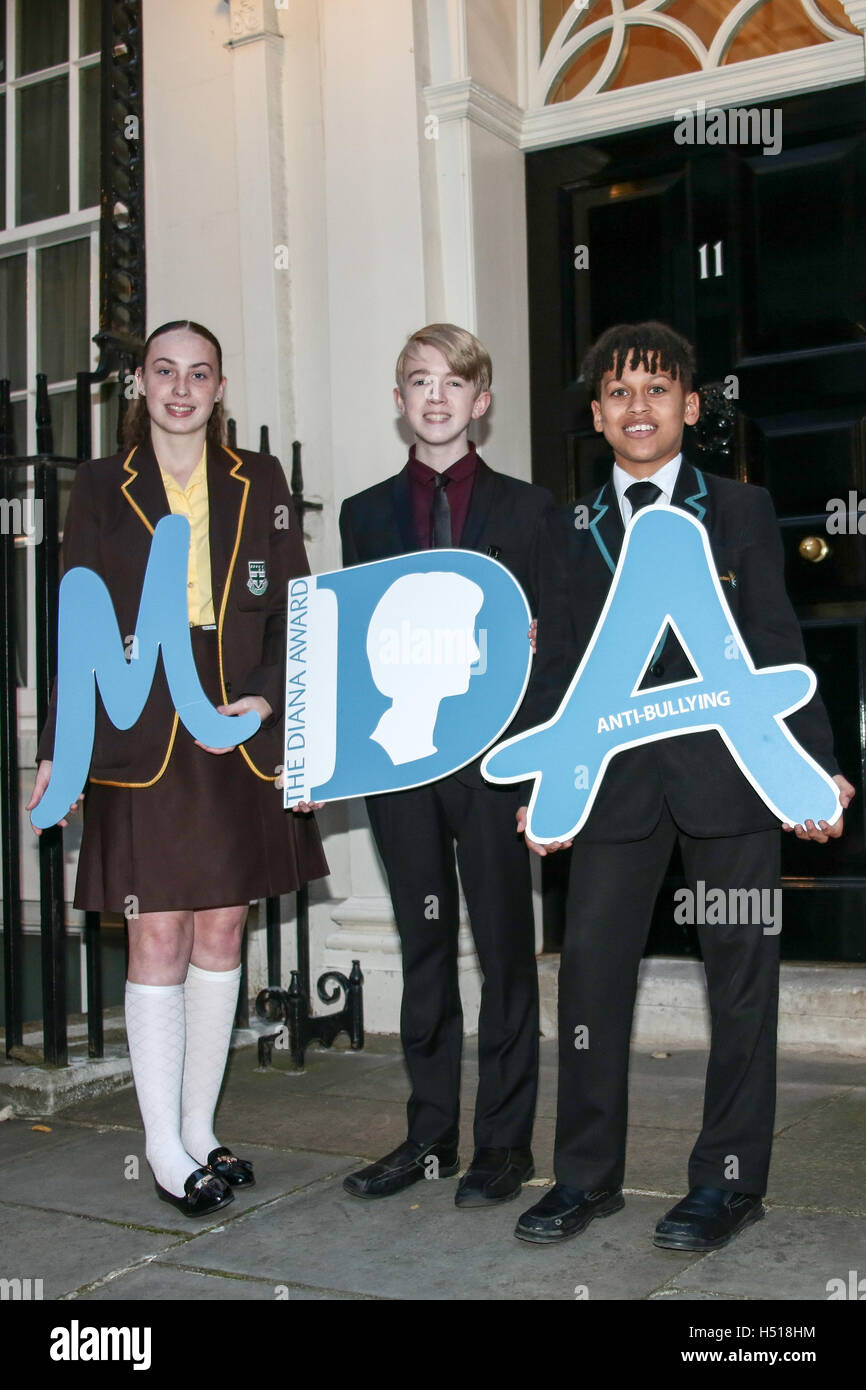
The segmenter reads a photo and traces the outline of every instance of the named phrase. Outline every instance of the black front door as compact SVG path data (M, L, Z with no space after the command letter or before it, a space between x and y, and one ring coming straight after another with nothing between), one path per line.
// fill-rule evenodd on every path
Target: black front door
M714 399L731 405L729 424L703 434L703 467L765 486L774 497L786 550L788 586L802 623L807 651L832 719L840 765L858 791L841 840L821 847L784 836L784 952L786 959L866 960L866 467L866 104L861 83L857 85L766 104L763 130L780 135L778 153L764 153L762 143L708 144L710 113L697 113L689 134L705 143L677 143L675 122L593 142L535 153L527 157L533 476L566 503L585 492L610 472L610 450L592 428L587 392L579 380L580 361L591 341L611 323L656 318L670 323L697 345L700 383L718 383ZM697 946L688 928L674 926L669 897L678 880L676 864L655 918L650 951L693 954ZM727 138L758 133L758 124L729 118L712 129ZM548 863L548 902L555 905L565 863ZM547 913L555 946L555 906Z

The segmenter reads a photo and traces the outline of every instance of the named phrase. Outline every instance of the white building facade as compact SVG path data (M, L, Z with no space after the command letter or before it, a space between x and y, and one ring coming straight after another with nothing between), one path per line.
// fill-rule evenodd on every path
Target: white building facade
M716 0L551 2L536 0L143 0L148 324L188 316L212 327L224 345L228 405L242 446L256 447L260 425L269 426L271 449L289 466L292 440L302 441L305 493L323 507L305 518L311 568L318 572L340 566L338 519L341 500L402 468L407 446L391 400L394 361L409 332L433 320L455 321L479 335L494 357L494 405L478 444L496 469L530 480L528 307L524 152L673 119L674 110L702 99L710 105L750 104L866 77L866 0ZM332 876L311 893L312 972L363 963L367 1028L397 1032L401 989L399 946L383 875L360 803L329 807L320 816ZM480 980L467 929L460 945L468 1030L473 1028ZM266 984L263 930L253 930L250 946L251 988ZM294 954L292 918L284 927L284 985ZM36 899L34 855L26 864L25 895Z

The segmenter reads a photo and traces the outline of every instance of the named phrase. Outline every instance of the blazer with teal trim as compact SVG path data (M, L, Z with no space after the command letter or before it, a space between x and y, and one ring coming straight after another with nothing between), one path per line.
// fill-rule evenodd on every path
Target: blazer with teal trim
M731 836L768 828L779 823L745 778L717 732L711 731L658 741L621 752L611 761L582 836L586 841L613 842L644 838L656 827L665 801L680 829L696 837ZM554 511L541 530L537 555L538 639L529 690L512 733L543 723L554 714L589 643L608 593L625 533L613 484L610 480L576 503ZM733 615L756 667L806 661L800 628L785 588L783 549L771 498L765 489L707 474L686 461L682 462L671 503L698 518L708 532L712 554ZM817 762L832 775L838 773L830 725L819 694L787 720L792 733ZM689 678L692 670L676 638L671 634L655 654L642 686L646 690Z

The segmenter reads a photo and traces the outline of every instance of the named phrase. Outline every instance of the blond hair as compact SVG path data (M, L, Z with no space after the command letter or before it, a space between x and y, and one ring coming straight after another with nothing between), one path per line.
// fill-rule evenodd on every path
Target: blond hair
M477 395L490 390L492 379L492 364L490 356L483 344L469 331L449 323L435 323L416 331L408 339L397 360L395 372L398 390L403 391L406 360L415 344L423 344L435 348L442 354L450 370L473 384Z

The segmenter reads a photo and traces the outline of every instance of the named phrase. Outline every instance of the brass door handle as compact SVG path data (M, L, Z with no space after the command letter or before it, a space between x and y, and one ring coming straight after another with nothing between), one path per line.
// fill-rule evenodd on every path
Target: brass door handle
M813 563L818 563L824 560L830 552L830 548L826 540L820 536L807 536L802 539L798 548L798 552L801 558Z

